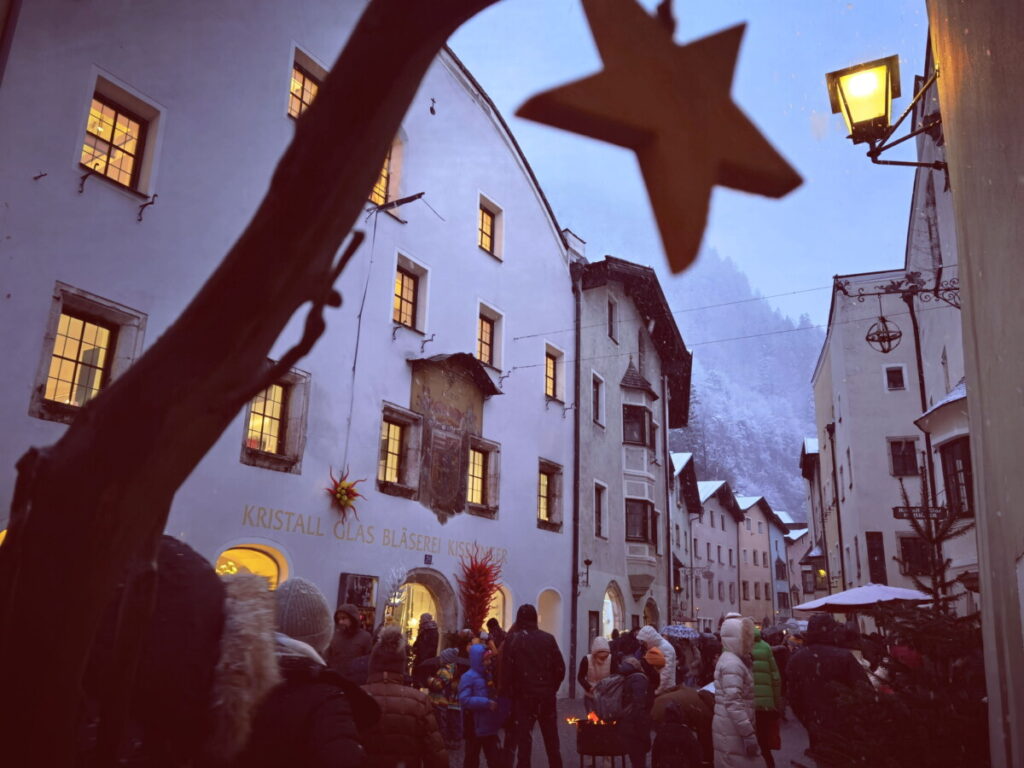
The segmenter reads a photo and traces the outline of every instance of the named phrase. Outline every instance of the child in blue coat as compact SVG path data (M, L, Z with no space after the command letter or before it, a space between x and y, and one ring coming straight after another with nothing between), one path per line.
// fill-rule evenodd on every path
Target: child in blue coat
M464 768L479 768L480 750L484 753L489 768L498 768L500 762L498 740L498 732L508 713L505 707L500 707L491 681L486 670L484 657L488 649L482 643L469 647L470 669L463 674L459 683L458 695L463 717L463 726L465 746Z

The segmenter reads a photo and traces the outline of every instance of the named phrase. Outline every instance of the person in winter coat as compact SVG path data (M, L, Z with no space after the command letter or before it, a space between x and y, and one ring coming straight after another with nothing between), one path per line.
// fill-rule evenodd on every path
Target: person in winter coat
M590 652L581 659L578 672L577 679L584 691L584 703L587 713L594 710L593 688L599 681L609 676L612 672L612 661L610 645L607 639L601 636L597 636L593 639Z
M431 660L437 657L439 638L438 626L430 613L423 613L420 617L418 633L412 648L412 676L416 687L425 687L431 671L423 665L427 660Z
M462 737L462 716L458 696L458 686L461 673L457 664L458 652L456 648L448 648L441 652L436 671L428 680L428 697L431 701L446 748L450 752L459 748Z
M681 685L663 693L655 698L651 712L656 730L658 725L668 720L666 714L670 706L675 706L680 714L682 723L694 731L701 748L703 762L711 766L714 761L714 749L712 737L712 723L715 702L713 693L707 691Z
M813 614L809 620L804 647L794 653L787 663L787 687L790 707L808 732L812 756L817 750L817 746L825 732L841 729L845 718L841 703L843 690L870 685L865 671L849 651L835 645L837 625L830 614Z
M335 629L328 648L326 658L328 665L339 674L351 680L349 666L354 659L370 654L372 641L369 633L361 627L358 610L354 605L346 604L339 607L334 615Z
M753 661L752 673L754 681L755 715L755 729L758 743L767 768L775 768L775 763L770 751L780 748L779 715L782 704L781 693L781 678L771 646L762 639L760 629L755 629L752 653Z
M507 633L502 629L497 619L492 617L486 623L487 630L496 649L500 649L501 645L505 638Z
M716 768L760 768L762 762L755 731L754 685L753 676L745 661L751 654L754 637L754 623L748 618L729 617L721 625L721 641L723 649L715 669L715 712L712 726Z
M624 679L623 701L624 713L619 719L620 728L624 733L624 739L632 768L644 768L646 761L646 755L651 745L650 737L651 725L650 711L653 699L647 677L642 671L640 662L635 657L627 656L622 661L617 671Z
M655 722L654 729L656 734L651 751L651 768L700 768L703 763L702 749L695 731L686 724L685 717L679 704L671 701L664 710L661 722Z
M670 643L658 633L654 627L647 625L640 629L637 634L637 638L647 649L656 648L662 653L665 659L665 664L660 670L660 681L654 693L659 694L675 686L676 653Z
M367 741L367 768L392 768L420 766L427 768L448 768L448 757L431 703L427 695L415 688L405 685L406 645L398 627L384 627L371 653L368 682L363 688L379 704L382 713L379 724Z
M502 647L502 663L500 669L500 685L503 693L511 699L516 731L516 743L518 755L518 768L530 768L532 757L532 733L535 722L539 723L549 768L562 768L558 731L556 704L556 694L565 676L566 669L562 654L553 636L537 627L538 618L536 608L530 604L524 604L517 610L516 631L507 636Z
M500 707L492 681L485 669L484 657L489 652L483 644L470 646L470 669L462 675L458 689L458 698L463 716L463 730L465 737L465 747L463 768L478 768L480 752L484 753L489 768L499 768L500 762L498 732L508 712Z
M370 697L326 666L320 655L326 650L334 630L329 607L316 585L300 578L291 578L280 585L274 593L276 608L276 655L284 682L273 689L261 705L254 720L251 738L236 764L259 768L342 766L362 766L367 756L360 742L359 729L368 732L380 717L380 710Z

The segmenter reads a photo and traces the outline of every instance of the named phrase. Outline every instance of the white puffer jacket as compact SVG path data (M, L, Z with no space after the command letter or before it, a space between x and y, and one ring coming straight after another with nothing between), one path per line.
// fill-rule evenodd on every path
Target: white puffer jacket
M729 618L722 624L721 631L723 650L715 669L715 712L712 726L716 768L761 768L764 764L757 749L755 729L754 685L752 673L743 661L743 657L751 652L753 641L753 622L749 619ZM748 756L747 748L752 745L755 756Z
M660 671L659 685L654 693L658 695L676 685L676 654L672 645L663 637L657 631L653 626L647 625L639 630L636 637L641 642L648 648L657 647L665 657L666 664Z

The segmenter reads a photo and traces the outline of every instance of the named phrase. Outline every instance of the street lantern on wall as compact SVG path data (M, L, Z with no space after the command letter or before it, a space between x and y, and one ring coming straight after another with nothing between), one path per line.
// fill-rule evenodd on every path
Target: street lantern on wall
M891 123L893 99L901 96L898 55L886 57L827 73L826 82L832 113L841 113L850 132L848 137L856 144L867 143L870 147L867 153L872 162L878 164L923 167L946 170L946 163L938 161L926 163L878 159L883 152L921 133L938 131L941 125L941 116L936 112L922 117L918 126L906 135L894 140L892 136L938 77L937 68L924 82L908 106L895 122Z
M897 56L895 55L825 74L833 114L842 113L854 144L879 140L884 136L890 125L892 101L900 96L899 64Z

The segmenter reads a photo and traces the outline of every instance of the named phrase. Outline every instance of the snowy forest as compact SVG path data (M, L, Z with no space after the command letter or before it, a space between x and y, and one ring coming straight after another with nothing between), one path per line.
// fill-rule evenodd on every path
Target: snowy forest
M787 511L796 519L806 519L805 485L797 466L803 437L815 435L811 377L825 334L804 314L795 322L760 299L745 275L732 260L706 248L693 268L680 277L664 281L667 297L688 348L694 353L689 427L671 431L671 450L693 452L700 480L727 480L737 494L763 496L774 509Z

